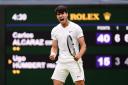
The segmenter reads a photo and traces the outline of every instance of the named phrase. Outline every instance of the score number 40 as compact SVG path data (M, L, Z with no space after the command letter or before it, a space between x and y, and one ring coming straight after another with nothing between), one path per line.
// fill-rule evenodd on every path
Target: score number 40
M96 36L96 43L99 44L111 44L112 40L111 42L111 33L97 33Z

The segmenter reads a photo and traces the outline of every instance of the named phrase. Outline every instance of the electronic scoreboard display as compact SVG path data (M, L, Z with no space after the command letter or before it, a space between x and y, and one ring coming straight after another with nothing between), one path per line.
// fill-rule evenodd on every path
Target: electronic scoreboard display
M51 44L51 35L50 35L52 28L58 24L54 10L57 5L35 5L37 6L32 5L24 6L20 5L20 6L14 5L16 6L4 6L4 19L5 27L4 25L5 39L5 76L6 85L47 85L52 85L52 81L50 78L56 65L54 61L49 60L49 56ZM68 5L69 13L69 20L75 22L81 26L83 30L85 36L85 40L87 45L87 50L83 58L84 63L83 66L85 70L86 85L128 85L128 75L128 10L127 12L128 6L126 5ZM66 81L66 85L73 85L70 75Z

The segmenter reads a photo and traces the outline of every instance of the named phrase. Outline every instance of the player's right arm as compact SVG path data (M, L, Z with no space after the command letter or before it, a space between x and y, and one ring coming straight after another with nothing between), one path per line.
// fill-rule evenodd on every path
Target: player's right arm
M52 40L52 45L50 54L49 59L54 60L55 60L57 53L58 48L57 44L57 40Z

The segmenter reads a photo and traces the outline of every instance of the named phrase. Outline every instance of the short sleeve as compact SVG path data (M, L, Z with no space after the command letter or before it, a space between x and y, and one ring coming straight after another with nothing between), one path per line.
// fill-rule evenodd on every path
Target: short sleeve
M51 31L51 39L53 40L57 40L56 33L54 29Z
M77 34L77 38L79 38L83 36L84 36L82 28L79 26L77 28L77 32L76 30Z

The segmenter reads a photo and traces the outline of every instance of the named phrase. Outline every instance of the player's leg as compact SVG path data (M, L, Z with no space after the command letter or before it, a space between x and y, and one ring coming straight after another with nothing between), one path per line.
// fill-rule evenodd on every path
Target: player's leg
M51 78L52 80L53 78L53 81L54 85L63 85L64 84L67 77L69 73L69 72L64 64L62 64L58 63L56 66L56 67Z
M80 81L75 81L75 85L85 85L85 81L83 80L78 80Z
M83 68L83 64L81 63L79 63L79 65L81 69L80 70L76 62L73 63L70 63L68 67L70 68L68 68L70 72L70 73L74 83L76 84L74 85L85 85L84 82L85 84L84 72Z
M58 80L53 79L53 84L56 85L64 85L64 82L62 82Z

